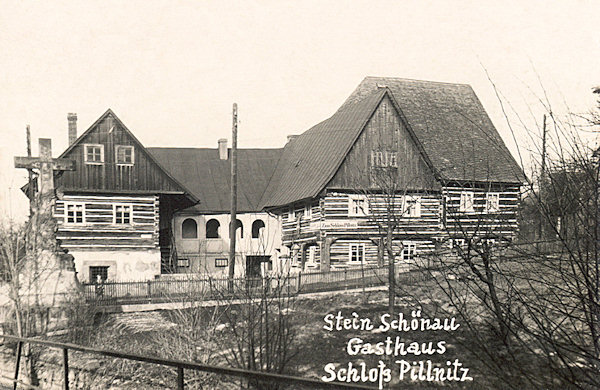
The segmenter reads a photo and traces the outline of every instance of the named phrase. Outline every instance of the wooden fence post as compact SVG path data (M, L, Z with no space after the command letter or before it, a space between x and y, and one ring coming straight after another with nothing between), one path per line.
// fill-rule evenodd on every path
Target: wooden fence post
M68 350L67 348L63 348L63 362L64 378L63 389L68 390L69 388L69 373L68 354Z
M15 390L17 389L17 382L19 373L20 361L21 359L23 342L18 340L17 349L16 361L14 377L13 388Z

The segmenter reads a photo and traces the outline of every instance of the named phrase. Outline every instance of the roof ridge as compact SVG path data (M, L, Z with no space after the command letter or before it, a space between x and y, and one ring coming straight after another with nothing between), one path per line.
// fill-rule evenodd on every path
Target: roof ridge
M471 85L467 83L446 82L442 81L425 80L419 79L407 78L397 77L375 76L366 76L363 80L371 79L372 80L385 79L398 81L415 82L434 84L454 85L467 86L471 87Z

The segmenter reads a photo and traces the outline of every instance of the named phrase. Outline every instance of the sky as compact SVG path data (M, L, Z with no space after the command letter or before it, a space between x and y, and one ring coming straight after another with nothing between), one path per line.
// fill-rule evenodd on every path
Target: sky
M13 156L26 154L25 125L31 125L33 152L37 156L37 138L51 138L55 157L67 147L67 112L77 112L79 135L110 107L145 146L215 147L219 138L231 138L232 103L239 105L239 147L283 147L287 135L300 133L333 114L365 76L386 76L471 84L516 160L534 146L530 131L539 125L544 109L539 100L551 101L553 113L586 113L597 105L591 88L600 84L600 33L597 27L600 2L567 0L559 2L535 1L288 1L56 1L32 2L0 0L0 218L22 219L27 213L27 201L18 188L25 183L26 171L14 169ZM507 123L504 111L513 119Z

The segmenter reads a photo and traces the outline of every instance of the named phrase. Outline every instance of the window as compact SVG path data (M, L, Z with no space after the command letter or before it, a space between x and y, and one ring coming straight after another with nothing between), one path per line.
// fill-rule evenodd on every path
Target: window
M90 281L91 283L100 282L105 282L108 278L108 266L90 266L89 269L89 273Z
M349 262L354 263L360 263L364 262L365 256L365 244L350 244L349 247Z
M290 207L288 210L288 220L290 221L294 221L295 219L295 212L293 207Z
M221 268L222 267L227 267L228 265L228 259L226 258L216 258L215 261L215 267Z
M195 220L191 218L190 218L183 220L182 227L182 238L187 239L194 239L198 238L197 228L197 224Z
M499 210L499 193L491 193L491 192L486 194L486 211L489 212L498 212Z
M416 253L417 244L414 242L404 242L401 254L401 259L404 261L410 261L414 260Z
M68 224L81 224L85 223L85 204L81 203L64 203L65 211L65 217L64 222Z
M206 224L206 238L218 238L220 237L219 233L220 223L215 219L210 219Z
M188 267L190 266L190 262L188 258L177 258L177 267Z
M126 145L117 145L115 153L116 157L116 163L119 165L134 165L134 147Z
M309 219L313 218L312 217L312 208L311 204L306 204L304 210L304 218Z
M84 159L85 163L92 164L102 164L104 161L104 145L98 144L84 144Z
M386 151L373 150L371 153L371 167L397 167L397 152L390 151Z
M113 224L132 224L132 205L113 205Z
M258 219L253 222L252 227L252 238L256 239L260 237L262 231L265 227L265 225L263 221L259 219Z
M388 161L389 166L392 167L397 167L397 153L395 152L389 152Z
M460 202L459 211L464 212L473 212L474 210L474 193L471 191L463 191L460 195Z
M238 219L236 219L236 234L238 229L242 229L240 231L240 238L243 238L243 226L242 222Z
M450 240L450 248L456 250L459 248L464 248L465 246L465 239L459 238L455 238Z
M359 195L349 195L348 212L348 216L365 216L369 214L369 209L367 200L365 196Z
M403 216L408 217L421 217L421 197L417 196L406 196L404 199L404 203Z
M316 266L316 246L311 246L308 248L307 265L312 266Z

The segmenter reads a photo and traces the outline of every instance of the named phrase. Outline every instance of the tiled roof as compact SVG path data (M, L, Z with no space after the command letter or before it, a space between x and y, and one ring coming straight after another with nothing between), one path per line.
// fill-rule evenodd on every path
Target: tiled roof
M345 106L328 119L316 125L291 141L285 146L282 156L262 203L264 207L282 205L303 199L316 197L334 175L345 157L381 100L386 93L387 89L379 89L359 101Z
M391 92L395 101L423 149L427 157L441 178L447 180L472 181L488 181L513 183L522 182L524 178L522 170L511 155L473 90L469 85L383 77L366 77L341 107L342 111L368 97L381 86L387 87Z
M508 150L471 87L467 85L414 80L397 78L367 77L362 82L333 116L310 129L287 144L262 203L264 207L274 207L317 196L332 178L384 95L389 94L410 132L414 135L420 149L436 175L441 181L483 181L519 183L524 179L523 172Z
M171 148L151 147L147 149L177 180L181 182L202 202L190 209L197 212L211 213L230 212L230 181L231 159L220 160L218 149L202 148ZM270 180L283 149L238 149L238 212L260 211L260 200Z

